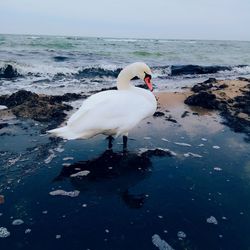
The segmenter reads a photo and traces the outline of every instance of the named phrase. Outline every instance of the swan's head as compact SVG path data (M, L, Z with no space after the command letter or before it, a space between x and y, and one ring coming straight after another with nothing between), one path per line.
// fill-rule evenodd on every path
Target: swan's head
M139 78L144 81L150 90L151 91L153 91L153 87L151 82L152 74L152 73L149 67L145 63L141 62L136 62L131 65L133 70L134 75L138 77Z

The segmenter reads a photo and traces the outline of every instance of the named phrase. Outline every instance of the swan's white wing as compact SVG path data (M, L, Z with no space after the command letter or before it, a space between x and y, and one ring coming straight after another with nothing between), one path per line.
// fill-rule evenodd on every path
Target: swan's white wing
M139 95L130 91L106 91L92 96L84 102L82 107L70 118L68 122L68 126L75 134L80 136L78 137L88 138L95 135L100 133L109 134L115 134L119 135L127 132L143 119L152 114L154 110L151 103L142 96Z
M112 91L105 91L95 94L84 100L82 105L79 110L72 115L66 124L69 125L73 124L78 121L77 120L82 118L86 113L92 110L96 107L100 106L102 103L107 101L107 98L111 98L109 97L117 93L116 89L115 91L111 90Z

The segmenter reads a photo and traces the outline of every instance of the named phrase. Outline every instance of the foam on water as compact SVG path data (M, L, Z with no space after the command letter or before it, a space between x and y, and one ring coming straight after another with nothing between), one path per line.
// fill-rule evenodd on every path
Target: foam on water
M9 236L10 236L10 232L6 229L8 228L2 227L0 227L0 238L5 238Z
M160 250L175 250L164 240L162 240L158 234L154 234L152 237L152 243Z

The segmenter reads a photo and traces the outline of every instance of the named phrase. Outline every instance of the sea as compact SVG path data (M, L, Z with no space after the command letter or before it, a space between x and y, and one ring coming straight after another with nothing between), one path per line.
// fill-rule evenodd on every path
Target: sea
M37 93L52 94L57 94L87 92L100 89L104 87L112 87L116 85L116 78L122 68L131 63L138 61L142 61L148 64L152 68L154 87L157 90L179 90L183 87L192 85L210 77L226 79L250 75L250 41L217 41L195 40L139 39L130 39L91 37L55 36L13 35L8 35L0 34L0 76L4 71L7 65L11 65L16 71L17 77L11 79L0 77L0 89L0 93L5 94L9 94L21 89L29 90Z

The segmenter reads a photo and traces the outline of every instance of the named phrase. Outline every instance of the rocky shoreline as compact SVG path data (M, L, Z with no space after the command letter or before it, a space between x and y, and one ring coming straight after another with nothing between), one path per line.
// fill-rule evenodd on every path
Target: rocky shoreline
M214 78L210 78L203 82L194 85L186 94L187 98L185 98L184 103L190 106L195 106L210 110L217 110L224 119L223 123L231 128L234 132L241 132L246 134L249 141L250 137L250 79L240 77L238 80L217 80ZM64 111L69 111L73 109L69 102L86 98L88 95L72 93L68 93L60 96L39 95L25 90L21 90L9 95L0 96L0 104L3 108L0 111L0 118L1 118L7 115L13 115L19 118L32 119L39 122L46 123L50 126L56 126L63 122L67 115ZM159 106L159 108L153 117L163 117L168 121L176 123L177 121L170 115L165 117ZM189 111L184 111L181 117L182 118L188 115ZM0 124L0 129L7 126L6 122ZM102 89L99 91L110 90L108 89ZM178 97L174 96L173 99Z
M215 78L211 78L201 83L194 85L190 90L194 93L187 97L184 103L191 106L197 106L208 109L214 110L218 110L220 114L224 119L224 124L228 126L236 132L241 132L246 134L249 141L250 137L250 79L240 77L238 80L216 80Z

